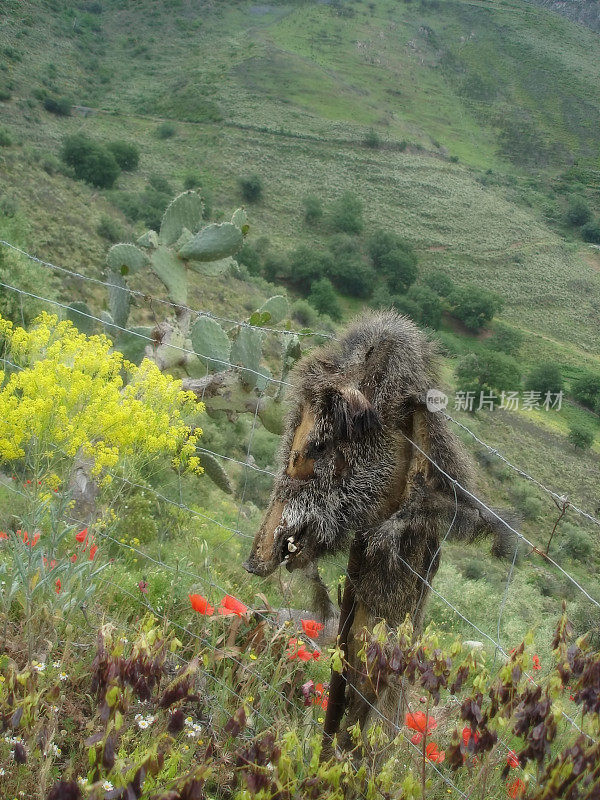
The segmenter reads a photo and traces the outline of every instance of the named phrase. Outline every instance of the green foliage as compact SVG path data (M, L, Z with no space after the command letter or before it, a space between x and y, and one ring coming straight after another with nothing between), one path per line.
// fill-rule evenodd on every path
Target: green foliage
M259 313L263 313L266 312L270 314L270 318L268 322L269 326L280 324L288 316L289 310L289 304L287 298L282 295L275 295L268 299L259 309Z
M559 366L553 363L541 363L532 370L527 377L525 383L526 389L539 392L545 397L548 392L553 393L558 393L562 391L564 387L564 381Z
M578 527L568 522L563 522L558 530L561 551L574 560L585 563L593 554L593 547L592 542L588 534Z
M242 371L242 381L250 387L256 386L258 379L257 371L259 371L261 355L263 335L261 331L254 328L244 327L240 327L231 349L231 358L232 362L248 369Z
M213 224L202 229L180 248L179 254L181 258L194 261L207 262L215 261L236 253L242 247L243 239L241 230L235 225L230 223Z
M535 520L539 518L544 509L544 504L535 488L527 483L521 483L512 490L511 495L514 504L522 517L527 520Z
M566 219L569 224L575 227L579 227L584 225L590 221L592 213L588 203L583 197L576 196L570 199L566 213Z
M313 225L321 221L323 217L323 207L320 198L314 195L308 195L303 199L304 217L305 222L309 225Z
M124 238L124 231L122 226L116 219L103 214L96 229L98 235L113 243L120 241Z
M328 274L331 266L330 257L325 253L317 251L313 248L305 245L301 245L291 252L289 259L290 279L301 291L308 292L313 282L324 275Z
M156 136L160 139L167 139L172 138L176 135L177 131L177 126L173 122L165 121L158 125L156 129Z
M327 274L342 293L358 297L365 298L370 296L376 281L376 277L372 267L365 262L360 254L359 245L354 237L344 234L337 234L330 239L329 246L331 257L323 261L323 274Z
M442 304L438 295L427 286L420 286L412 285L407 294L407 299L415 303L418 309L416 322L423 327L428 327L436 330L440 327L442 314Z
M49 271L40 269L28 259L23 256L0 245L0 281L6 284L19 287L26 292L52 299L57 299L57 294L53 277ZM36 299L10 291L2 290L0 294L0 316L15 323L29 325L31 321L43 311L47 311L48 305ZM0 238L8 238L5 232L0 227Z
M310 293L308 296L308 301L320 314L327 314L334 320L339 321L342 316L341 308L333 286L330 280L326 278L322 278L313 282Z
M510 356L517 357L521 348L523 341L523 334L516 328L496 322L493 335L487 342L488 346L494 350L503 352Z
M462 357L458 362L455 372L459 391L475 391L477 400L481 391L487 394L505 391L517 391L521 384L521 372L518 363L510 356L492 351L488 351L477 354L472 353Z
M260 201L263 195L263 183L261 178L257 174L253 174L239 178L239 187L243 198L248 202L254 203Z
M345 192L332 204L331 211L331 225L334 230L339 232L351 234L358 234L362 232L364 226L363 215L363 203L353 192Z
M600 244L600 220L591 220L582 226L581 230L581 234L584 241L595 244Z
M454 289L454 284L451 278L446 273L436 270L430 272L422 279L424 284L425 284L438 295L443 298L449 297Z
M58 116L70 116L71 112L72 103L70 99L66 97L47 96L44 100L44 108L49 112Z
M576 422L572 422L569 428L568 439L570 443L574 445L574 447L580 450L585 450L590 449L594 441L594 432L588 423Z
M499 296L474 285L469 285L455 289L449 299L452 313L463 322L466 327L472 331L478 331L493 318L494 314L501 310L503 304Z
M247 242L246 241L236 255L237 261L247 267L248 271L251 275L260 275L263 268L263 262L261 256L256 247Z
M139 148L135 143L120 140L107 143L108 150L112 153L120 168L124 171L133 171L138 169L140 153Z
M418 274L418 261L416 253L410 243L390 231L378 230L370 238L368 244L369 253L376 271L382 275L393 293L405 293L414 282Z
M3 127L0 127L0 147L7 147L13 145L13 140L11 135L7 128Z
M61 155L64 162L73 169L76 177L100 188L109 188L113 186L120 173L120 168L114 156L106 147L82 134L73 134L64 139Z
M381 140L379 135L375 129L370 128L365 135L363 141L366 146L372 149L378 149L381 145Z
M299 323L302 326L306 328L315 328L318 323L318 315L316 309L309 303L305 300L299 299L293 303L291 310L292 319Z
M207 365L208 369L218 372L227 369L231 354L231 341L218 322L208 317L200 316L191 328L190 337L193 348L201 362Z
M572 382L572 396L579 402L592 410L596 409L600 409L600 374L597 374L584 371Z
M190 172L185 175L183 185L185 190L193 190L198 189L202 185L203 181L202 175L197 172Z
M66 312L67 319L71 321L80 332L90 336L94 332L95 326L95 320L91 319L92 313L87 304L83 302L77 301L70 304Z

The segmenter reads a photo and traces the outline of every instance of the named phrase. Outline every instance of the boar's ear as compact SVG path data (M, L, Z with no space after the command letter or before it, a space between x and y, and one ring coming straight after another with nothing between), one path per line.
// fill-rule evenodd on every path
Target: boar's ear
M339 438L348 439L358 436L362 436L376 430L381 426L377 413L368 399L359 389L351 385L329 391L324 398L324 413L331 419L334 435Z

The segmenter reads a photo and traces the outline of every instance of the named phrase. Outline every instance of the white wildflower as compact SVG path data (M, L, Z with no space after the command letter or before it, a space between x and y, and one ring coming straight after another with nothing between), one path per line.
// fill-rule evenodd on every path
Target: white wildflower
M112 783L110 781L106 780L102 783L101 788L105 791L112 791L114 787Z
M60 681L64 681L68 679L68 674L64 672L61 672L59 675L59 679Z

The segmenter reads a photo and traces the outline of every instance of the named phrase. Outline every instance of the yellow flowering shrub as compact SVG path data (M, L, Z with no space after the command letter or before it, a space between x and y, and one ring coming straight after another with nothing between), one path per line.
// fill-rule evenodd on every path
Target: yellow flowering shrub
M185 420L189 415L203 411L203 405L195 402L194 394L182 392L181 382L161 372L153 362L145 359L139 367L124 359L122 354L113 350L111 341L104 335L85 336L69 322L43 312L27 331L0 317L0 345L9 361L17 366L0 372L0 463L26 459L30 466L44 462L47 470L58 454L72 458L79 452L93 461L92 473L98 477L124 460L131 460L139 465L163 456L170 457L174 466L198 473L203 472L195 452L200 429L192 430Z

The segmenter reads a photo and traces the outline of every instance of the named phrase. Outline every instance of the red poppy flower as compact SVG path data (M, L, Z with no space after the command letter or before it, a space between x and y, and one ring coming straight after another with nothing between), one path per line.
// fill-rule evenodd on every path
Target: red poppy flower
M8 540L9 537L8 536L5 532L1 531L0 532L0 540Z
M323 709L327 709L328 701L327 695L327 691L322 683L317 683L314 688L315 695L313 699L313 705L320 705Z
M89 555L89 560L91 561L93 560L98 549L98 545L94 545L90 548Z
M323 630L324 626L322 623L317 622L313 620L307 620L301 619L301 623L304 633L311 638L317 638L321 630Z
M50 567L50 570L54 569L57 563L55 559L51 559L49 562L46 556L43 556L43 561L44 565L46 568Z
M208 602L206 598L198 594L190 594L189 597L192 608L197 612L203 615L209 616L213 615L214 609ZM140 584L140 590L144 591L141 586L142 581ZM147 584L146 586L146 592L147 590Z
M146 594L148 593L148 589L149 585L147 581L143 580L142 580L138 583L138 587L141 593ZM192 597L190 594L190 598Z
M439 751L438 746L434 742L430 742L426 747L425 751L427 759L433 762L442 763L445 759L445 751Z
M88 528L86 528L76 534L75 538L77 542L82 543L86 541L88 534Z
M291 638L288 642L288 649L287 654L288 660L294 660L309 661L315 656L308 651L307 651L304 644L295 638Z
M507 756L507 764L512 768L516 768L520 766L520 762L514 750L510 750Z
M220 605L217 610L220 615L234 615L241 616L248 611L248 607L246 606L233 596L226 595L222 600Z
M533 669L535 670L539 670L541 669L541 665L540 660L538 655L533 655L533 660L532 658L533 664Z
M77 561L77 554L73 554L70 558L71 562L74 563Z
M418 732L422 734L430 733L437 728L437 721L432 717L427 717L422 711L411 713L407 713L405 717L405 725L410 729Z
M526 787L524 783L521 779L517 779L507 787L507 791L508 795L512 800L516 800L516 798L520 798L524 796Z
M57 594L59 594L61 590L62 586L61 581L60 579L57 579L55 583L56 591Z

